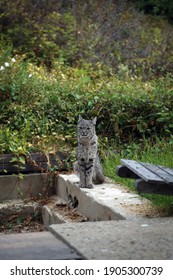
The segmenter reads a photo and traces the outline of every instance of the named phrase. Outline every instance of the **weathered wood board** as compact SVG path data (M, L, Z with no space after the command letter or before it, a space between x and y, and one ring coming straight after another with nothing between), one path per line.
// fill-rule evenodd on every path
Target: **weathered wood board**
M21 159L17 160L17 156L16 156L12 154L0 154L0 174L9 174L22 173L45 172L51 168L53 168L56 170L66 170L64 162L65 161L67 160L67 155L64 153L58 152L57 154L53 154L53 153L46 155L43 153L31 153L27 155L20 155L25 163L21 163L20 160ZM16 161L13 159L16 158Z
M128 168L133 172L136 174L145 181L148 182L153 183L157 182L159 184L165 183L165 182L169 184L173 184L173 175L167 172L167 170L163 167L156 165L155 165L148 163L139 162L132 160L126 160L122 159L121 162Z
M117 175L123 178L137 179L140 178L137 174L128 168L127 166L123 165L121 166L117 166L117 170L116 168Z
M172 186L165 183L161 184L153 184L143 181L145 180L139 179L135 181L135 186L137 189L139 193L149 193L165 195L173 195L173 188Z
M137 179L135 183L135 185L137 188L139 192L154 193L162 194L173 195L173 169L171 168L165 167L158 165L154 165L150 163L136 162L138 161L132 160L122 159L121 161L123 165L117 167L117 175L124 178L130 178Z

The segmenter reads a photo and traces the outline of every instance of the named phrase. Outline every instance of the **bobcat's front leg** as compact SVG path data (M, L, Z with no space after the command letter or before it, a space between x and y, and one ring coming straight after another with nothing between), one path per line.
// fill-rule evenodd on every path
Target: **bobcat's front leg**
M79 186L81 188L86 188L86 176L85 172L86 166L85 168L85 163L84 159L80 159L78 160L79 172L79 179L80 177Z
M92 181L94 166L94 161L93 159L89 159L89 160L86 164L86 188L90 188L90 189L94 187Z

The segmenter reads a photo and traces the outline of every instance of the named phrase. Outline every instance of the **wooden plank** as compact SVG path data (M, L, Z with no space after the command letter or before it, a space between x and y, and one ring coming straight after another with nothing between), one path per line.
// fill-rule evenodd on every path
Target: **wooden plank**
M164 183L164 180L157 175L152 172L143 166L139 163L133 160L131 160L121 159L121 162L126 166L133 172L135 173L141 178L145 181L148 182L158 182L156 183L160 184Z
M173 176L173 168L164 167L159 165L158 166L162 169L163 167L164 171L166 171L169 175Z
M47 156L45 154L41 153L33 153L26 155L18 155L25 158L25 164L18 163L16 158L16 162L12 161L12 160L15 156L16 155L10 154L0 154L0 174L4 174L23 173L42 172L46 172L50 167L54 167L57 170L66 170L66 168L64 162L67 158L67 154L60 152L55 153L57 154L52 154L52 153Z
M12 154L0 154L0 165L3 164L7 163L11 161L13 156Z
M165 168L157 165L155 165L148 163L144 163L140 162L141 165L145 167L152 172L164 180L167 184L172 184L173 186L173 175L170 174L170 172L169 174Z
M39 162L41 163L36 163L38 164L34 166L34 165L25 164L25 165L22 164L18 167L15 163L11 164L9 164L7 163L2 166L1 164L0 167L0 174L10 174L15 173L15 174L19 173L23 173L42 172L46 172L44 171L48 170L48 164L45 162ZM55 164L56 165L51 165L57 167L58 170L58 166Z
M51 161L57 161L57 159L62 160L66 160L68 156L67 155L66 153L57 151L59 152L55 153L49 153L47 156L43 153L38 152L36 153L28 153L28 155L22 154L18 156L23 156L25 158L27 157L33 160L33 161L40 162L47 162L49 157L50 162ZM17 157L13 154L0 154L0 164L9 163L10 163L13 157Z
M136 179L140 178L138 175L133 172L128 168L126 166L122 165L123 166L118 166L116 170L116 173L119 177L124 178Z
M173 188L169 185L165 183L159 184L156 183L154 184L146 182L141 179L139 179L135 181L135 186L137 189L139 193L150 193L164 195L173 195Z

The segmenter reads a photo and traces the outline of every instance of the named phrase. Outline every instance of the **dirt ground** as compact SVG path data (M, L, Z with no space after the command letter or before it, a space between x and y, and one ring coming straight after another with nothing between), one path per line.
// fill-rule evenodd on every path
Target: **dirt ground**
M47 204L51 210L53 210L54 213L58 213L62 218L63 219L67 222L86 222L88 219L83 215L78 212L76 208L74 208L65 202L60 199L61 200L55 200L53 199Z
M83 222L87 221L87 218L77 212L77 210L71 207L71 206L64 202L53 199L43 199L36 202L38 206L37 210L33 210L29 212L25 210L22 206L20 211L18 210L19 206L14 204L8 208L11 211L7 211L7 206L4 211L3 208L0 211L0 234L21 233L31 232L46 231L46 228L42 220L42 214L41 210L43 205L48 205L50 209L62 216L62 217L65 221L72 222ZM27 201L24 202L27 204ZM28 202L31 203L33 202Z
M121 205L130 212L134 213L142 217L155 218L159 217L163 217L172 216L172 214L167 210L160 208L160 209L152 204L150 201L145 201L145 202L141 204L137 204L133 205L134 204L128 205Z
M46 229L44 225L41 221L34 220L34 218L30 215L29 215L25 217L19 216L14 214L14 215L7 217L6 217L5 221L1 222L0 225L0 233L8 234L11 233L21 233L41 231L47 230Z
M31 211L26 210L24 206L19 206L19 204L14 205L7 207L1 208L0 213L0 233L6 234L13 233L22 233L29 232L42 231L46 230L46 229L42 221L42 216L40 211L36 210L29 210Z

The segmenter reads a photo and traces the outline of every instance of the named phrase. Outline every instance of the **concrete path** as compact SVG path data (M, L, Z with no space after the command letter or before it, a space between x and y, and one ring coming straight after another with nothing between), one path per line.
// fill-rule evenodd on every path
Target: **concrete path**
M68 224L54 225L50 226L50 230L59 238L60 238L73 248L82 254L88 259L125 260L161 260L166 259L173 260L173 218L159 218L151 219L146 219L128 220L110 221L90 222L74 224Z
M77 210L90 220L90 222L74 223L63 221L63 224L49 224L55 223L54 212L48 211L44 217L45 223L52 233L48 232L40 232L34 233L6 235L0 234L0 259L82 259L91 259L140 260L147 259L152 260L173 259L173 217L167 218L146 218L141 211L135 210L143 208L146 216L148 209L148 201L142 199L136 194L129 193L127 190L113 183L106 182L105 184L95 186L94 189L80 189L78 185L79 178L73 174L71 175L59 175L56 187L56 194L60 198L67 202L67 204L77 208ZM41 180L39 185L43 185Z
M45 231L43 232L22 233L18 234L0 234L0 260L61 260L78 259L82 259L82 257L72 249L61 241L52 235L50 232Z
M73 248L82 254L88 259L121 259L132 260L136 259L140 260L147 259L151 260L166 259L173 259L173 218L150 218L146 217L149 208L149 204L147 200L143 200L139 195L130 193L125 189L113 183L106 183L96 186L91 190L78 188L78 179L76 175L60 175L58 179L57 191L57 195L67 201L73 203L77 201L77 210L89 218L90 222L80 223L69 223L58 225L55 224L50 226L50 230L59 238L60 238ZM143 209L143 211L137 211L137 209ZM135 209L135 211L130 210Z

